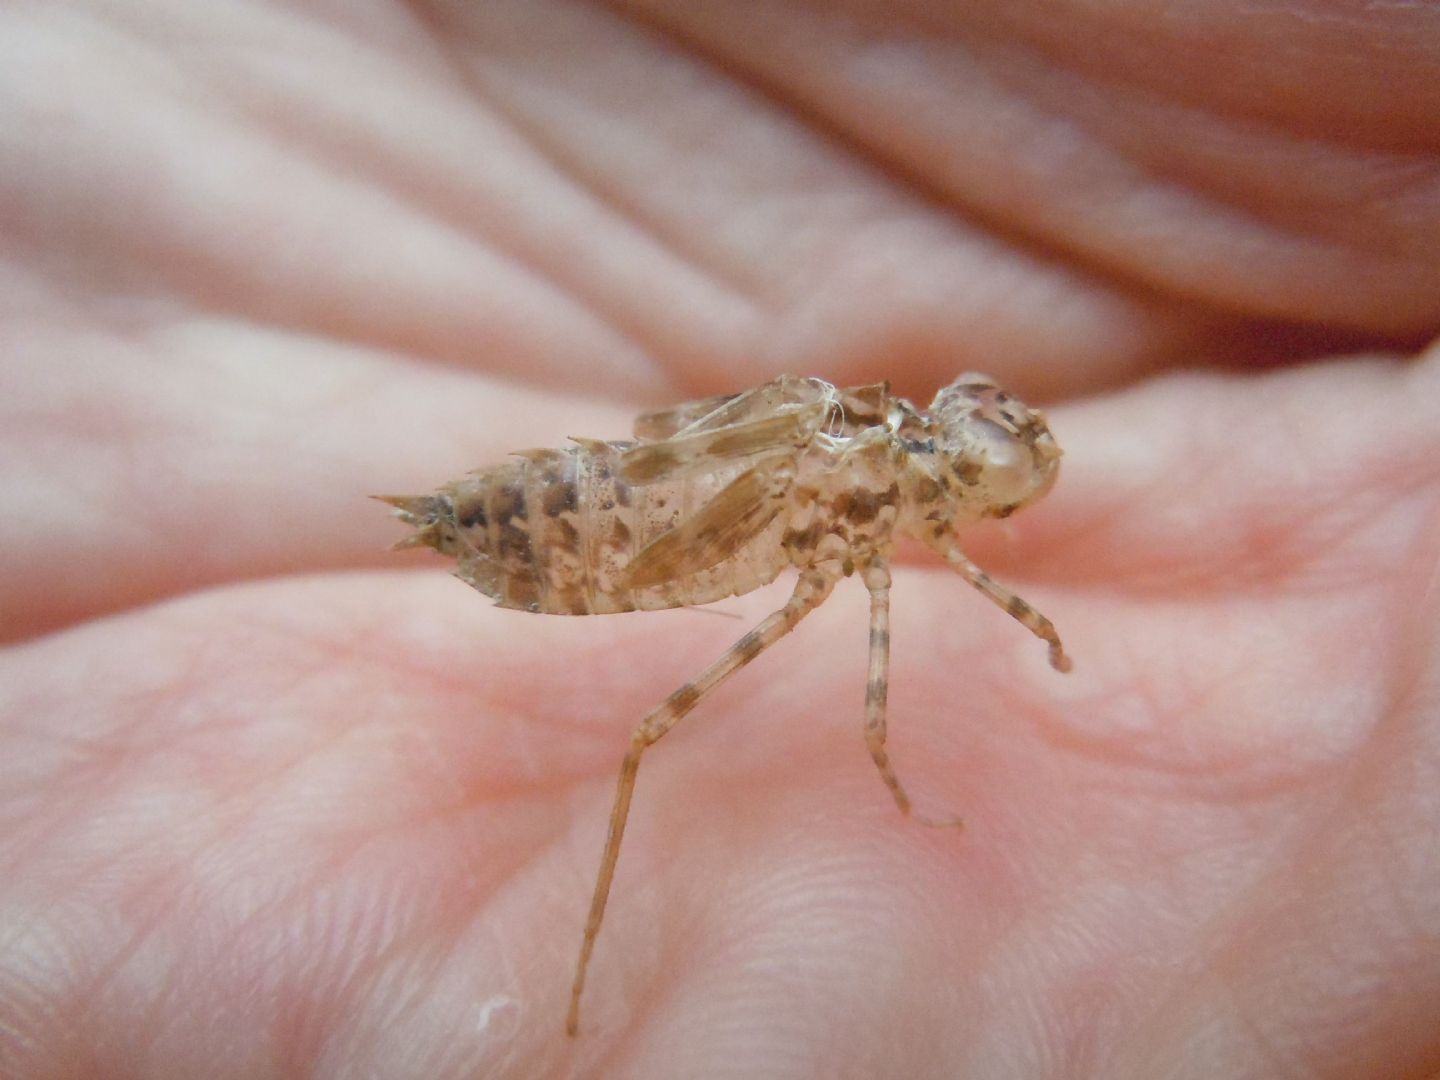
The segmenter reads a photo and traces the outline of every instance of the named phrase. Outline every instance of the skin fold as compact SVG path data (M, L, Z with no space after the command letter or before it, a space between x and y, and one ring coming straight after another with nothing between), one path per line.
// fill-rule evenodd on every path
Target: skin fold
M1440 349L1440 15L1429 5L778 3L112 3L6 4L0 26L0 1078L96 1077L1434 1077L1440 1068ZM1038 506L967 536L967 554L1056 622L1076 670L1051 672L1042 646L931 557L908 553L894 568L890 756L922 815L964 817L960 833L905 821L878 780L862 739L867 600L853 581L647 753L576 1040L563 1036L566 1001L617 768L636 720L783 601L788 582L718 606L739 620L678 611L573 619L495 610L422 553L385 554L403 532L366 494L427 490L522 447L625 436L635 413L797 372L849 385L885 379L920 401L963 369L987 371L1045 413L1066 456L1056 488Z

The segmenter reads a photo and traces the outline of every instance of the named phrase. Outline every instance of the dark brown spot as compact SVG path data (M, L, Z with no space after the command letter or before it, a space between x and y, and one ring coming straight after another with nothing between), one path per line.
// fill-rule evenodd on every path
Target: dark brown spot
M474 497L456 506L456 511L458 524L465 528L484 528L488 526L488 518L482 497Z
M881 649L888 649L890 642L890 636L888 631L883 629L872 629L869 638L870 644L872 648Z
M943 490L940 484L932 477L924 476L915 484L915 498L922 503L928 503L940 500L943 494Z
M505 606L533 612L539 610L538 588L533 576L527 573L510 574L505 581Z
M782 539L782 543L787 549L805 554L812 552L817 546L824 531L822 524L818 521L814 521L806 528L802 530L787 530Z
M524 487L517 483L509 483L501 486L495 491L492 506L497 524L503 528L507 526L512 519L517 517L523 520L528 514Z
M673 714L682 714L694 707L700 696L699 692L693 685L687 684L674 692L666 702Z
M982 471L982 466L975 460L961 456L951 459L952 468L961 483L967 486L973 486L980 478Z
M1016 503L998 507L990 512L990 516L999 519L1007 518L1020 508L1020 504Z
M1022 618L1029 614L1032 610L1029 604L1017 596L1011 596L1007 603L1006 608L1007 612L1012 616L1018 618Z
M632 534L630 529L623 520L616 518L613 522L611 532L611 542L614 547L624 549L630 547Z
M548 517L556 518L565 513L575 513L578 508L578 497L577 486L572 482L553 482L545 491L543 498L543 510Z
M561 519L556 522L558 529L558 544L568 553L578 553L580 546L580 536L578 530L567 520Z
M557 614L584 615L589 613L590 609L583 589L572 587L567 587L551 595L549 610Z
M860 489L852 493L848 510L846 515L852 522L862 525L874 520L882 505L879 494L865 489Z
M619 481L614 484L614 496L616 503L622 507L629 507L631 504L631 494L629 485Z

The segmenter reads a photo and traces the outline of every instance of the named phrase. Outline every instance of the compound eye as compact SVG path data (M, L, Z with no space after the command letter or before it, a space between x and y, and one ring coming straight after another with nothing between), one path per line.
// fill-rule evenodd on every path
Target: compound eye
M1001 503L1019 502L1029 496L1035 480L1034 460L1029 447L1014 433L992 420L977 418L971 422L972 447L976 457L981 463L983 483L990 498Z

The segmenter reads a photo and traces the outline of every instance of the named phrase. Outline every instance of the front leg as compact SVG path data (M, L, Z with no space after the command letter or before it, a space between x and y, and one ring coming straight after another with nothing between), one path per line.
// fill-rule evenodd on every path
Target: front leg
M949 564L977 589L1038 637L1049 644L1049 663L1059 672L1070 672L1072 664L1051 621L1020 597L995 581L968 558L960 548L958 540L952 536L946 536L934 545Z

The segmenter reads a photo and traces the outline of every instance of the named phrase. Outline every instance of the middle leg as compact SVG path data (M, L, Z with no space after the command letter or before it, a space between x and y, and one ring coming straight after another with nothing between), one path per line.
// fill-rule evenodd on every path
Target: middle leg
M865 737L871 756L902 814L911 815L912 804L891 765L886 747L889 651L889 593L891 580L887 564L875 560L864 569L863 578L870 596L869 660L865 704ZM914 819L926 825L938 827L958 826L962 824L959 818L935 820L914 814Z

